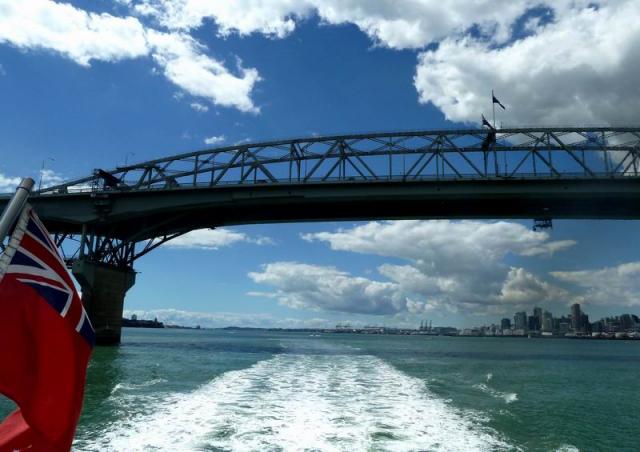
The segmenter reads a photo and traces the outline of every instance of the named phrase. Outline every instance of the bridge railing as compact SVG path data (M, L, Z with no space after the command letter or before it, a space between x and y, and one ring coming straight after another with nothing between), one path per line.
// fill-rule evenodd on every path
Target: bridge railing
M493 130L486 129L427 131L320 137L237 145L182 154L105 171L100 170L90 176L42 190L42 194L119 190L139 190L206 187L252 184L297 184L343 182L359 182L481 180L577 178L587 179L640 177L640 128L530 128Z

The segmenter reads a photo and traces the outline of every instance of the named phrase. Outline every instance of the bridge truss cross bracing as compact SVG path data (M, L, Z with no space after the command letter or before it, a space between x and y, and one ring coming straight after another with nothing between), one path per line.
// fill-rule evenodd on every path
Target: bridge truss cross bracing
M140 190L251 184L279 184L357 181L475 180L549 178L604 178L638 176L640 169L640 128L520 128L516 129L501 129L495 132L485 129L404 132L318 137L236 145L182 154L118 168L108 172L97 172L91 176L43 189L41 195L85 191Z
M640 128L577 127L567 128L537 128L447 130L343 135L240 144L182 154L116 168L110 171L97 170L90 176L43 189L38 196L43 203L49 196L90 194L96 211L98 220L83 225L84 235L78 230L57 230L60 243L66 238L69 261L82 256L113 265L131 266L135 260L163 243L188 231L188 227L165 230L146 227L128 234L109 233L109 228L101 227L98 232L95 227L108 221L109 195L161 191L165 193L183 189L205 189L250 186L254 187L347 184L377 184L405 182L505 181L634 179L640 177Z

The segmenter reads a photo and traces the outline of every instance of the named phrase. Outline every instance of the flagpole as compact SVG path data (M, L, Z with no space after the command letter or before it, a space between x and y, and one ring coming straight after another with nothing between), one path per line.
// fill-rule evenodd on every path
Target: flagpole
M494 129L496 128L495 111L495 104L494 99L495 97L493 89L492 92L492 102L493 120L493 125Z
M16 190L16 192L6 206L0 218L0 243L2 243L7 235L11 227L22 211L27 201L31 190L35 183L33 179L29 178L23 178Z

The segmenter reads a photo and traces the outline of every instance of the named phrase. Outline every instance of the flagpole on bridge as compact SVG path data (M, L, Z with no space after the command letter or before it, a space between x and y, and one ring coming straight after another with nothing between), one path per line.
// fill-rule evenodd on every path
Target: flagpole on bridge
M494 99L495 99L494 91L492 88L492 104L493 120L493 124L494 130L496 127L495 110L495 103Z
M18 186L15 193L4 210L0 219L0 243L2 243L7 235L11 227L22 211L27 201L31 190L36 182L31 178L24 178Z

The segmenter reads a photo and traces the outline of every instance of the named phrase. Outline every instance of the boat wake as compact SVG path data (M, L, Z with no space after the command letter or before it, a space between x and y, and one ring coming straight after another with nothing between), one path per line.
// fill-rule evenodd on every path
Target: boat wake
M135 414L112 424L94 440L76 442L76 450L126 451L143 450L321 450L325 451L360 450L436 450L459 451L514 450L495 431L483 425L482 420L472 413L459 411L429 391L422 380L408 376L379 358L363 355L295 355L283 354L241 370L227 372L191 393L175 394L154 402L153 414Z

